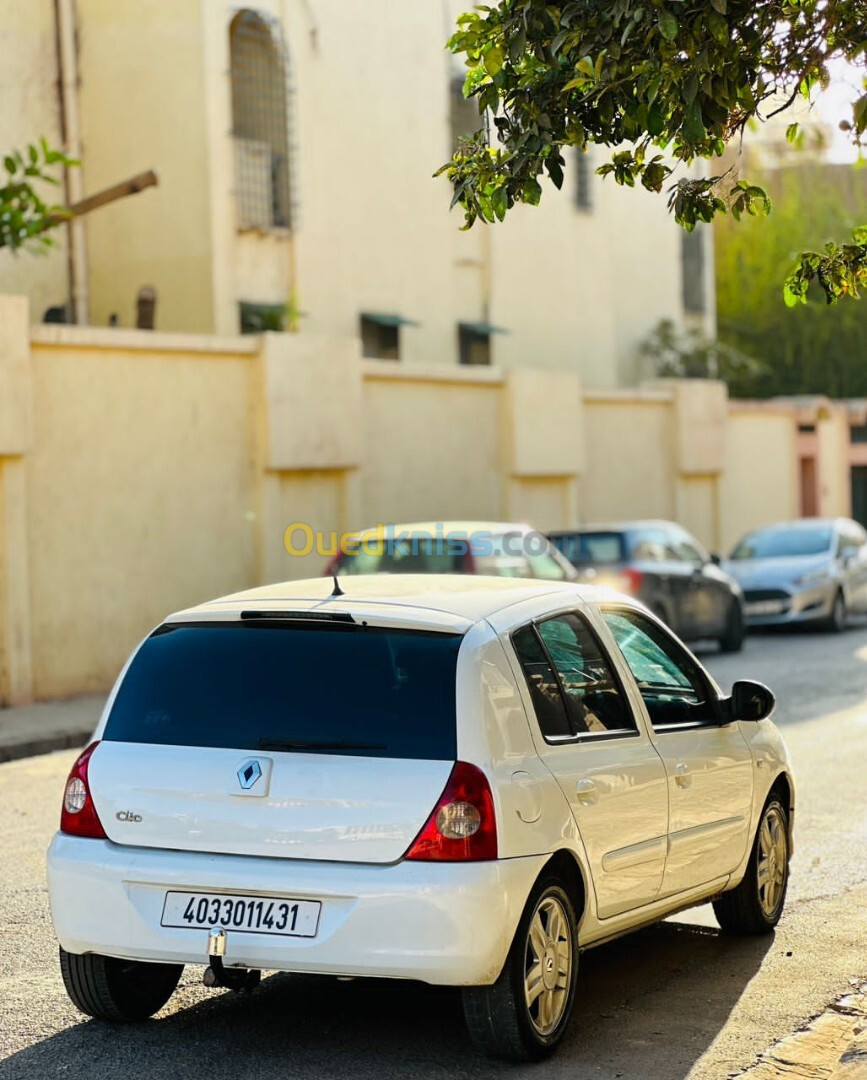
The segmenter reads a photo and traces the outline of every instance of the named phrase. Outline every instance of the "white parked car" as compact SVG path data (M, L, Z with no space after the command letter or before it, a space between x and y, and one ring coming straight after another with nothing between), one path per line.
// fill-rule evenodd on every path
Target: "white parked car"
M65 985L74 1004L90 1016L122 1021L143 1020L166 1004L186 964L204 965L206 985L252 988L262 970L403 978L460 987L469 1031L480 1048L515 1060L542 1057L560 1042L574 1006L579 951L711 899L723 930L751 934L771 931L783 910L791 848L793 785L781 736L769 719L774 696L760 684L739 681L726 697L687 648L640 604L617 594L571 584L481 577L385 575L345 579L343 593L322 579L259 588L173 615L139 646L115 685L91 744L72 768L48 862L50 898Z

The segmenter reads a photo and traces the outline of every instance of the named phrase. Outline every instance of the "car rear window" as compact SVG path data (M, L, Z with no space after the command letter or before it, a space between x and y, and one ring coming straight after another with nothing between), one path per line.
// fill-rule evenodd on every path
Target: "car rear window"
M551 537L552 541L565 557L576 566L590 564L612 565L625 561L624 537L620 532L598 531L581 533L557 535Z
M339 574L406 573L460 573L466 571L465 538L462 545L450 545L447 538L414 535L392 541L372 538L365 539L359 552L341 554L336 566Z
M164 625L151 635L136 654L118 690L103 737L108 740L158 744L438 760L456 759L455 673L461 635L342 624L261 622Z

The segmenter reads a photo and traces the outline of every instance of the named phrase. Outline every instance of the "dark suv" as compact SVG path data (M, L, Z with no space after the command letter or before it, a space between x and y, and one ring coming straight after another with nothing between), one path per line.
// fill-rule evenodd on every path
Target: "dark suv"
M579 580L608 585L636 597L684 639L716 638L724 652L736 652L742 647L745 626L742 591L736 581L723 571L693 536L677 524L665 521L635 521L552 532L548 534L553 543L579 571Z

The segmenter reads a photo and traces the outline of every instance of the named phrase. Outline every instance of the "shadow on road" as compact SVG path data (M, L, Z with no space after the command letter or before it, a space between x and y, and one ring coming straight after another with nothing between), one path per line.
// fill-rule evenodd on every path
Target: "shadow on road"
M157 1019L132 1028L85 1020L1 1062L0 1075L4 1079L60 1076L145 1080L184 1076L251 1080L268 1077L474 1078L500 1075L540 1077L538 1068L501 1065L476 1055L464 1032L458 991L387 981L339 982L335 979L273 975L251 996L216 991L204 999L196 980L202 969L191 969L168 1008ZM620 1077L630 1080L680 1080L720 1032L739 997L759 968L774 939L731 939L705 927L669 921L583 955L578 1001L571 1033L560 1054L543 1067L545 1075L574 1079Z

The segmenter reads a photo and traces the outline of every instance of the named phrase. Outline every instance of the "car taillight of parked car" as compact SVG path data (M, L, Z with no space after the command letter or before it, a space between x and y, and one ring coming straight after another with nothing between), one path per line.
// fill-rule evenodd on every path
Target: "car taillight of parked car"
M483 772L469 763L458 761L454 766L444 789L423 828L405 855L406 859L422 861L479 861L497 859L497 838L496 819L490 785Z
M88 746L78 758L71 769L65 788L61 814L60 830L64 833L91 838L106 838L106 834L101 823L90 792L88 777L88 765L93 754L99 744L98 741Z
M615 586L617 590L630 595L637 595L642 587L644 576L642 571L630 568L625 568L617 574Z

